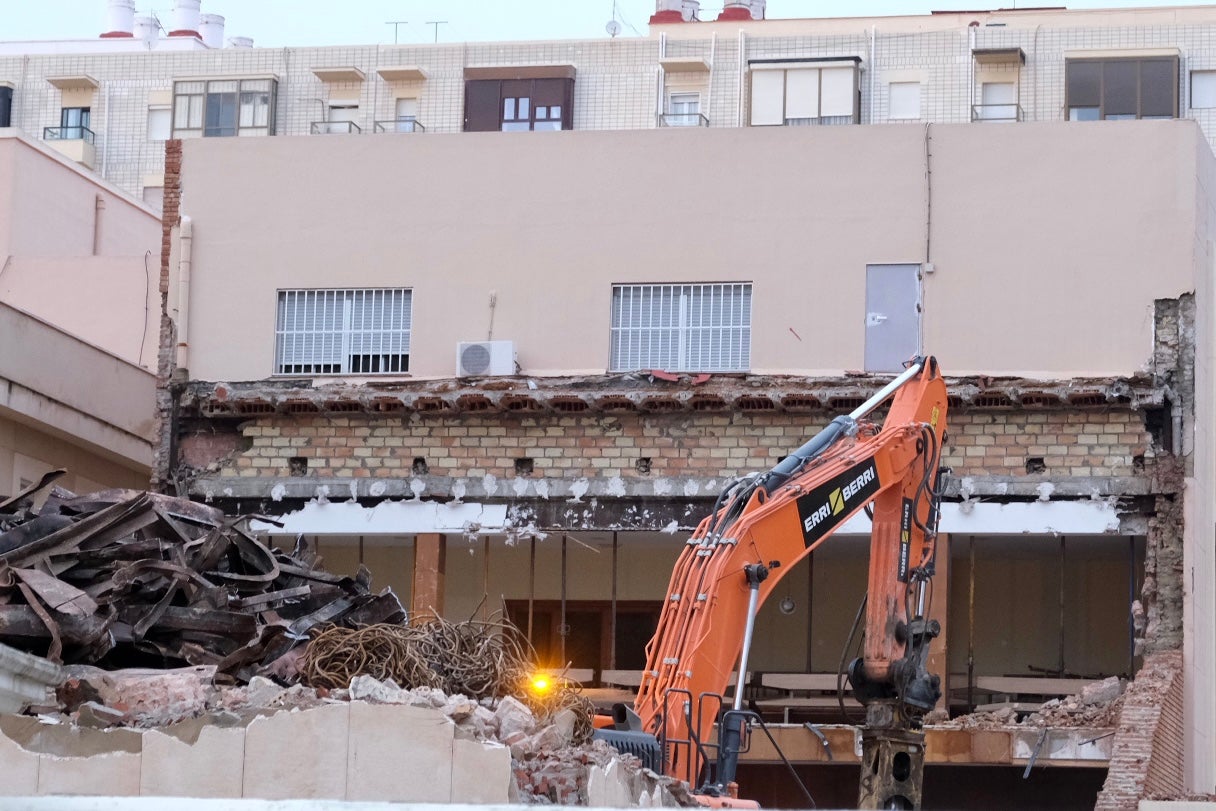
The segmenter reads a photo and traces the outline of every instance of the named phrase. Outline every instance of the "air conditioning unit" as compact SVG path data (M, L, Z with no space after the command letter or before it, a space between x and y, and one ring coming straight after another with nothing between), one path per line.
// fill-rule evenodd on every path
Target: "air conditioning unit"
M459 342L457 346L457 377L512 375L516 374L516 359L513 341L481 341L479 342Z

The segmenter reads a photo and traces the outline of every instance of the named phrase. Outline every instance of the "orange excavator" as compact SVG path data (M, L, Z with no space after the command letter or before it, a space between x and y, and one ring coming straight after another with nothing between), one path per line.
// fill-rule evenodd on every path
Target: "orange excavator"
M676 564L654 638L647 647L647 663L633 710L619 704L614 710L613 729L599 729L596 735L623 750L647 757L669 775L687 781L702 804L721 807L756 807L756 803L739 798L735 775L738 758L760 717L742 706L756 612L786 572L826 541L852 516L864 510L873 515L862 655L847 668L854 695L866 708L859 808L919 808L924 751L921 719L941 698L939 678L926 670L929 643L941 632L938 622L928 618L940 492L940 457L946 429L947 391L935 357L913 358L903 373L847 416L840 417L768 471L738 479L721 494L711 514L700 523ZM866 418L889 400L888 414L881 426ZM723 697L735 674L733 704L728 707Z

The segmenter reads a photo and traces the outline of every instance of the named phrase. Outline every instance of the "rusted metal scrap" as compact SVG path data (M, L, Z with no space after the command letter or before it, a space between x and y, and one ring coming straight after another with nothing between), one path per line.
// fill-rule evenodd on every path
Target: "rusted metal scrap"
M314 625L356 626L404 622L405 611L391 588L373 594L366 569L353 578L324 572L315 553L301 539L290 553L270 547L246 529L250 516L234 517L193 501L140 491L108 490L80 497L55 487L37 511L30 500L55 479L51 476L0 504L0 641L58 662L88 663L105 667L211 665L239 683L266 672L280 674L293 649L307 642Z

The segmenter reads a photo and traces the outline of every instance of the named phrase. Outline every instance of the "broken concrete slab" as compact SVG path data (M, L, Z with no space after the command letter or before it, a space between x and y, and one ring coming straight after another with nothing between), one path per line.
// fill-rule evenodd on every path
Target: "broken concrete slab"
M200 719L161 730L150 730L144 734L140 794L146 796L220 798L237 798L242 797L245 743L245 729L241 727L221 728Z
M400 802L449 802L451 794L454 726L441 712L402 705L376 705L355 701L349 705L350 740L346 764L348 779L345 799L355 801L389 800Z
M349 736L349 705L332 704L306 711L284 712L254 719L246 729L243 774L243 796L266 799L287 799L298 797L325 799L345 799L347 788L347 743Z
M38 767L39 755L24 748L4 734L0 734L0 796L25 797L37 794L38 780Z
M455 804L506 804L510 802L510 787L512 782L510 749L500 745L458 739L453 742L452 776L450 801Z
M587 805L594 808L626 808L635 805L628 776L617 762L611 762L605 768L594 764L589 769L586 791L587 795Z

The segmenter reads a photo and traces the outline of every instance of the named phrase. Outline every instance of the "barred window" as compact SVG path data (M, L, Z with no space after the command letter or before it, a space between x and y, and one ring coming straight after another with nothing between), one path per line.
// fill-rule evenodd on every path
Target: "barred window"
M610 368L614 371L653 369L668 371L709 372L747 371L750 367L751 308L752 286L749 282L718 284L687 284L613 285L612 303Z
M408 289L369 289L347 290L330 289L326 290L279 290L276 329L275 374L287 375L369 374L400 374L408 371L412 307L412 291Z

